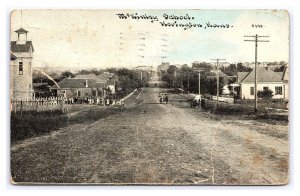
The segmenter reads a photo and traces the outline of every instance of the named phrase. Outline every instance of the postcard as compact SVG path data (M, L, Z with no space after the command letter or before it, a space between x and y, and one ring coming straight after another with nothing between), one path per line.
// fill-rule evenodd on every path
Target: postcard
M289 180L289 15L286 10L150 10L59 10L21 9L11 11L10 70L11 130L10 138L11 183L19 185L53 184L104 185L286 185Z

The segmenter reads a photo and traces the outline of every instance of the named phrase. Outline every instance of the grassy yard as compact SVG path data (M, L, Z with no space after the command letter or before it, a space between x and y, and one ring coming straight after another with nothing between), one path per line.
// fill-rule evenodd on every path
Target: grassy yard
M286 110L287 108L287 103L289 102L282 100L274 100L276 99L269 101L271 102L266 102L265 100L259 99L258 102L257 101L259 107L266 108L267 108L285 109ZM253 106L254 104L254 100L238 100L237 103L239 104Z
M242 119L243 118L255 120L262 121L269 124L288 124L288 114L283 112L277 112L271 111L267 109L262 105L258 105L258 109L257 113L254 112L254 108L252 105L242 104L232 104L224 103L220 102L218 106L216 106L216 101L208 100L206 100L205 108L203 108L203 110L215 115L225 117L235 116L240 118Z
M11 112L11 142L13 143L17 141L36 136L49 133L72 124L88 124L94 122L98 120L118 113L123 110L120 106L104 106L84 104L64 104L63 111L58 110L54 111L32 112L23 112L22 115L18 113ZM129 103L135 103L136 97L141 91L141 89L139 89L131 96L125 101L126 108Z
M58 130L61 128L68 126L72 124L76 124L81 123L88 124L111 115L117 114L120 110L120 108L110 107L102 107L98 106L96 107L88 107L87 109L79 110L73 115L69 115L60 111L36 112L25 112L21 115L18 113L11 113L11 139L12 143L17 141L36 136L49 133L52 131Z
M68 121L68 117L61 111L57 110L58 111L36 112L23 112L22 116L20 113L11 113L11 140L12 142L39 135L51 132L51 131L56 130L61 127L67 126L66 125Z

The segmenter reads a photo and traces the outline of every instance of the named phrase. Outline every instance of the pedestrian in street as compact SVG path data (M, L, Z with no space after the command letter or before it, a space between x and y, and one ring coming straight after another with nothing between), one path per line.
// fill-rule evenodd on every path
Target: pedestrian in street
M165 100L166 104L168 104L169 99L167 94L166 93Z

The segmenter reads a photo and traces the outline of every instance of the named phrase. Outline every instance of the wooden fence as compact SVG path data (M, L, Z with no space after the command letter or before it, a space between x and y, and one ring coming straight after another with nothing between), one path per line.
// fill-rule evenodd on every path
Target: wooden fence
M11 112L15 112L15 113L19 112L21 113L25 111L32 111L39 112L44 111L59 110L63 110L64 99L60 97L49 97L47 98L39 98L28 100L11 100Z

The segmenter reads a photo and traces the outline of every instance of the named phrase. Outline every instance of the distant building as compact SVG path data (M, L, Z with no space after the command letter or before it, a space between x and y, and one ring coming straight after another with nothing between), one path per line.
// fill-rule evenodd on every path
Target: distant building
M273 98L276 99L288 99L288 68L286 68L284 72L275 72L271 70L267 67L258 67L257 70L257 91L268 89L273 91ZM254 99L254 83L255 81L254 70L250 72L238 72L237 78L237 82L233 84L230 85L234 90L237 94L238 98L245 99Z
M97 83L101 83L106 84L109 79L105 78L101 78L99 77L94 74L80 74L76 76L75 75L75 79L85 79L92 80Z
M31 41L27 41L27 35L28 31L22 28L15 31L18 35L17 41L11 41L11 46L10 50L11 50L10 73L10 79L11 99L18 100L26 100L32 99L33 95L32 76L32 62L34 49Z
M159 66L158 64L157 71L161 72L159 71L167 71L170 65L170 63L166 62L164 62L160 65Z
M55 94L50 91L50 87L51 87L48 82L35 82L33 83L34 97L45 97L56 96L56 94Z
M282 79L284 83L284 94L285 92L284 98L288 100L289 100L289 67L287 66L286 65L282 73Z
M236 79L236 77L234 76L229 76L221 71L219 69L219 78L222 78L223 85L222 94L225 95L230 94L229 85L231 83L235 81ZM207 77L210 78L216 78L217 76L217 72L215 71L211 71Z
M53 91L57 92L53 92L58 96L62 96L67 99L73 98L80 99L92 98L103 97L106 95L105 93L107 86L103 83L97 83L93 80L89 79L66 78L61 81L57 83L59 85L54 85L50 88L52 92Z
M148 71L153 71L153 66L139 66L135 68L135 70Z
M99 75L98 76L101 80L105 80L108 87L111 93L114 94L116 93L116 84L118 81L118 76L115 75L115 74L107 72L103 72Z

